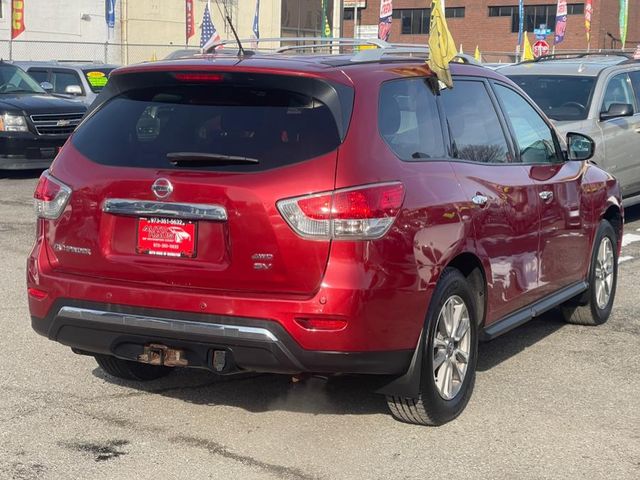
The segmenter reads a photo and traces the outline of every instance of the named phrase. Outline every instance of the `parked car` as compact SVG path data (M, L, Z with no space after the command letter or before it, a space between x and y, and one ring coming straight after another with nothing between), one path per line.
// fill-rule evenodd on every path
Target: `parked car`
M593 138L598 146L593 161L619 179L625 206L640 203L640 63L619 52L603 54L578 54L574 57L553 56L500 69L500 73L509 77L523 89L554 122L560 132L565 133L572 131L581 132Z
M109 75L117 66L108 64L85 62L72 62L50 61L46 62L32 61L30 62L15 62L15 64L22 68L42 85L46 84L48 91L57 95L80 100L89 107L107 83Z
M347 55L271 56L258 53L239 62L234 54L132 66L115 71L99 101L37 185L38 236L28 260L28 295L33 329L51 339L71 347L75 353L94 356L99 366L110 375L131 380L149 380L168 374L173 366L203 368L222 375L240 372L382 374L388 383L382 388L394 417L410 423L437 425L455 418L465 408L474 387L479 339L490 340L557 306L568 322L598 326L608 319L613 305L623 224L619 187L614 177L587 161L593 155L594 141L576 132L561 138L542 112L509 79L481 66L453 64L454 89L440 92L424 60L383 49Z
M47 168L58 151L78 124L86 111L86 107L82 103L55 97L46 93L39 84L22 70L14 65L0 61L0 170Z

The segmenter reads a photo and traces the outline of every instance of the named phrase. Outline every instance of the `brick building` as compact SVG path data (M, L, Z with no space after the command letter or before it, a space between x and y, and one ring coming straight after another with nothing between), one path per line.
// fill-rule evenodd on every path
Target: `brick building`
M518 0L446 0L446 13L448 24L457 45L462 44L466 53L473 53L477 44L482 52L514 52L518 35ZM393 0L393 20L390 41L405 43L427 43L431 0ZM594 11L592 21L591 48L620 48L618 20L619 0L593 0ZM365 38L376 37L380 0L345 0L343 36L352 38L354 29L354 13L353 4L358 1L358 36ZM587 49L584 21L584 2L568 0L569 14L565 40L556 49ZM557 0L525 0L525 28L530 32L543 22L553 33L546 39L552 46ZM630 0L627 42L626 47L631 49L640 43L640 0ZM533 34L529 36L531 42L535 41Z

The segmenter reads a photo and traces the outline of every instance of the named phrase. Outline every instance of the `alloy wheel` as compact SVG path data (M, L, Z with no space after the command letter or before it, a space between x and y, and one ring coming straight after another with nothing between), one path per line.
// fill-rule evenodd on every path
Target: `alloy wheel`
M433 337L433 345L431 345L433 365L433 378L438 392L443 399L452 400L460 391L466 375L468 366L471 346L471 339L470 316L467 306L460 296L454 295L446 300L438 316L437 323Z
M595 272L595 290L596 302L599 309L605 309L611 297L614 279L614 263L615 259L611 239L605 236L600 243L596 259Z

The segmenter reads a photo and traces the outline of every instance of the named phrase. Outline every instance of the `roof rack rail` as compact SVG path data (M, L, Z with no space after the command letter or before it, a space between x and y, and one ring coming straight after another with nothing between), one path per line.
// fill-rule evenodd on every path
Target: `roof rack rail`
M543 55L535 59L522 62L520 63L535 63L543 61L570 59L579 59L594 56L606 56L623 57L629 60L634 60L633 56L633 52L626 52L618 50L603 49L599 50L595 50L572 52Z
M321 37L278 37L280 38L240 39L241 43L253 45L251 49L246 49L250 53L261 53L284 54L296 52L306 53L311 52L316 53L320 50L326 50L331 54L347 53L345 49L354 54L350 61L355 63L380 61L386 55L407 56L415 56L428 59L429 47L424 45L397 43L390 43L377 39L368 39ZM202 53L211 53L222 54L226 53L222 47L229 45L237 45L236 40L220 40L209 47ZM463 63L481 65L473 56L460 54L455 57ZM278 44L277 46L267 47L261 47L259 43L268 44ZM235 53L236 49L230 49Z

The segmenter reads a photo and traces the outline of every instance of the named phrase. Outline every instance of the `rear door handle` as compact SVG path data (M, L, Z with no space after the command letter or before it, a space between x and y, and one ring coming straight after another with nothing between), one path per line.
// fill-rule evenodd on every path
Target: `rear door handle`
M488 198L482 194L478 193L471 199L473 204L483 207L487 204L488 200Z
M539 193L540 198L544 201L549 201L553 199L553 192L551 191L543 191Z

